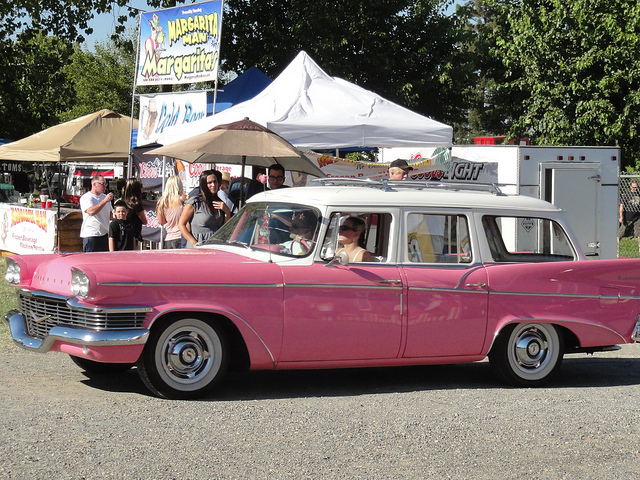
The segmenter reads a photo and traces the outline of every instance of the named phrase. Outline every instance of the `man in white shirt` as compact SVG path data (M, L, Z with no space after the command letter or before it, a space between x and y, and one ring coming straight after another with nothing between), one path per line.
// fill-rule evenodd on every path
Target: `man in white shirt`
M88 252L109 251L108 240L108 232L112 206L111 202L113 198L113 193L105 194L107 184L103 176L98 174L91 179L91 190L82 195L80 199L80 205L83 215L83 220L80 235L83 239L83 251Z

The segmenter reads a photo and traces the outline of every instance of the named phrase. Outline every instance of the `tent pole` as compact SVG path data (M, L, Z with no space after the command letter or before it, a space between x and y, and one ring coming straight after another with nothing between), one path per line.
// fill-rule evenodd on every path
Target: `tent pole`
M238 209L242 208L243 201L244 181L245 171L246 155L243 155L242 158L241 174L240 181L240 191Z
M56 193L57 206L56 225L57 247L59 251L61 247L60 231L61 209L61 204L62 194L61 196L62 189L59 187L62 183L62 164L61 159L58 163L58 186L57 191L54 184L54 190Z

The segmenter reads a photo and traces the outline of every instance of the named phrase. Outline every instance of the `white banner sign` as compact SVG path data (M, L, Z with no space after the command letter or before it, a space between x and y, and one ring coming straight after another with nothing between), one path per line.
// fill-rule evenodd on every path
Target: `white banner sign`
M0 249L17 254L52 253L55 245L55 227L56 211L30 208L0 204Z
M137 138L137 146L141 146L156 143L165 145L173 142L169 138L184 127L192 126L206 117L207 101L206 92L197 92L193 93L184 93L145 95L140 95L140 107L139 126Z

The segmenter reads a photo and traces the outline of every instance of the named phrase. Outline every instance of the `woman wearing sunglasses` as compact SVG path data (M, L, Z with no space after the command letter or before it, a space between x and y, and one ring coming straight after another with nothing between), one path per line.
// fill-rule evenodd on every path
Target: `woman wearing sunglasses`
M359 218L355 217L348 217L339 228L339 243L343 245L337 252L345 251L348 254L350 262L371 262L372 258L371 253L365 249L364 238L365 222Z

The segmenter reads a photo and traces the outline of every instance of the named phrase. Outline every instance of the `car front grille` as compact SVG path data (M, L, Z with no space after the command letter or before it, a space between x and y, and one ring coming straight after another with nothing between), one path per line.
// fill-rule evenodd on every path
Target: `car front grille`
M64 298L54 298L47 296L40 296L25 292L21 292L19 298L19 310L23 314L29 335L41 340L47 336L51 328L58 326L63 326L94 331L140 329L147 315L145 309L125 311L121 309L113 311L106 309L95 312L88 309L79 309L71 307Z

